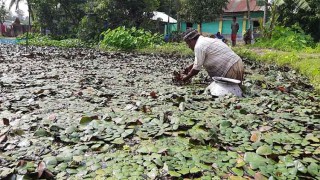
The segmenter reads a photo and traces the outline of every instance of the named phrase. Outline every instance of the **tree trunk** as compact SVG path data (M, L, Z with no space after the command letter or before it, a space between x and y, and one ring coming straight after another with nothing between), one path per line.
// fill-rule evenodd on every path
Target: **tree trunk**
M179 12L177 14L177 32L180 32L181 30L181 20ZM177 10L180 11L181 7L180 0L175 0L175 5Z
M268 4L268 0L265 0L264 12L263 23L264 28L265 27L267 19L267 14Z
M177 14L177 32L180 32L181 28L181 25L180 16L181 15Z
M251 21L250 11L250 7L249 0L246 0L247 4L248 14L249 28L251 32L250 45L251 43L252 38L253 40L253 29Z
M29 15L28 20L28 28L27 32L26 47L26 52L28 50L29 42L29 31L31 31L31 8L29 0L27 0L28 10L28 17Z

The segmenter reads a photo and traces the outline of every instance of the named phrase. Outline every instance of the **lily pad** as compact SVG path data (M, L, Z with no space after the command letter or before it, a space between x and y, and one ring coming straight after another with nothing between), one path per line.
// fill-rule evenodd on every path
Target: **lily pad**
M262 155L268 155L272 154L272 148L271 147L267 145L262 145L264 146L260 146L256 151L257 154Z
M312 162L307 168L308 173L309 173L314 176L318 176L319 175L319 171L320 169L319 165L315 164L317 163Z
M244 156L244 161L249 163L251 168L254 169L256 169L266 165L267 160L259 155L255 153L250 152L246 152Z

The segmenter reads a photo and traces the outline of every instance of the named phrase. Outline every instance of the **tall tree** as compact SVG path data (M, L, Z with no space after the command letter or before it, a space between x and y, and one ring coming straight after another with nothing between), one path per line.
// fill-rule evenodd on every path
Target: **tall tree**
M278 18L279 23L285 26L291 26L295 24L299 24L306 33L311 35L316 41L320 41L320 33L319 35L320 29L320 0L303 0L305 1L297 0L284 0L284 3L280 6L279 7L279 20Z
M152 11L154 11L158 8L159 4L159 0L111 0L107 1L103 0L97 0L97 7L95 8L95 12L103 19L104 19L108 20L110 28L114 28L123 25L131 27L140 27L143 22L149 19L152 15Z
M2 1L4 0L0 1L0 23L1 23L6 19L4 18L8 15L8 11L6 10L4 1Z
M159 11L164 12L170 16L177 19L177 31L180 31L180 20L181 22L180 14L177 12L181 11L181 6L182 0L160 0L160 4L158 9L156 10Z
M223 9L227 6L228 2L228 0L200 0L196 1L192 0L186 0L182 1L182 9L180 12L183 18L187 21L199 24L200 28L200 32L202 32L202 23L205 22L212 21L219 17L223 12Z
M264 36L270 38L272 37L272 33L275 26L280 23L283 19L284 18L285 19L289 18L289 19L293 18L293 21L297 22L297 20L295 14L300 10L309 10L310 8L309 4L307 0L273 0L270 5L270 18L268 22L264 28L266 32ZM280 17L282 13L283 15L285 11L286 15L282 16L282 20L279 19L281 19ZM290 24L284 23L285 26L292 26ZM320 0L315 0L318 1ZM288 5L289 7L286 6Z
M28 36L29 38L29 32L31 29L31 17L32 11L31 4L30 0L26 0L28 8L28 18L29 30L27 32L26 47L28 49L29 42L28 38L29 40ZM24 0L11 0L10 5L9 3L9 8L10 10L15 3L16 5L16 10L20 9L19 8L19 3L23 1Z
M78 27L81 20L85 15L85 9L86 1L74 0L32 0L33 4L33 8L35 16L35 20L42 29L49 29L53 35L58 35L57 38L74 36L76 35L75 31Z

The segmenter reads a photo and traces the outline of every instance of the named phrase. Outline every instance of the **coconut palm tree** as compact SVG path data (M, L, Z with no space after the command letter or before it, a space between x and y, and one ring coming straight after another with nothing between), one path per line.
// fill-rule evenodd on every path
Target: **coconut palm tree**
M28 8L28 28L29 28L27 32L26 47L28 50L28 41L29 33L31 25L31 13L32 15L31 11L32 13L31 8L31 4L30 0L26 0ZM11 0L9 5L9 9L11 9L14 4L16 5L16 10L19 9L19 3L23 1L24 0Z

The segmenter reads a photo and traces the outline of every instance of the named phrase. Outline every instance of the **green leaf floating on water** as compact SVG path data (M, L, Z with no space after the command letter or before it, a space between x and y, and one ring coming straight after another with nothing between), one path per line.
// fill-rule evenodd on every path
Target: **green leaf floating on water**
M279 156L279 158L282 162L283 163L288 167L291 167L295 165L294 162L293 158L291 158L293 157L288 155L286 156Z
M183 175L189 174L190 170L189 168L184 168L180 170L177 172Z
M80 119L80 124L83 125L87 125L93 120L98 118L94 116L91 117L85 116L84 116Z
M319 142L319 138L315 137L313 134L310 133L306 135L305 139L311 141L315 142Z
M266 145L262 145L264 146L260 146L256 151L257 154L262 155L268 155L272 154L272 150L270 146Z
M258 168L266 165L267 160L261 156L255 153L251 152L246 152L244 156L244 161L250 164L250 165L252 169L256 169Z
M317 163L312 162L307 168L308 173L309 173L314 176L318 176L317 175L319 176L320 171L319 173L320 168L319 165L315 164Z
M0 178L2 178L0 179L5 178L10 174L14 172L14 168L1 167L0 170Z
M246 180L248 179L238 176L230 176L229 179L232 180Z
M181 177L181 174L174 171L169 171L168 173L173 177Z
M307 169L300 161L296 160L294 161L295 167L298 171L299 171L303 173L306 173L307 171Z
M82 125L86 125L90 123L93 119L89 117L82 117L80 121L81 126Z
M242 169L237 168L233 168L231 169L233 173L234 173L238 176L243 176L244 173Z
M48 136L49 134L45 129L41 128L37 130L34 134L35 136L42 137Z
M57 164L57 158L52 156L48 156L50 157L45 157L43 160L47 166L56 166Z
M190 173L197 173L201 171L201 169L199 169L199 168L195 166L196 167L194 167L190 169Z

